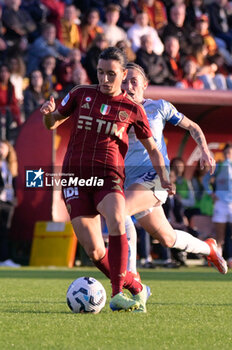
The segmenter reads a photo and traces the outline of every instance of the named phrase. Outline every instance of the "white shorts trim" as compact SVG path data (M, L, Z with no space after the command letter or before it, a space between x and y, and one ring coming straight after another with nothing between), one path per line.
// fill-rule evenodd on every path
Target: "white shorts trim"
M139 178L134 182L142 185L147 189L152 191L154 195L161 203L162 204L166 202L168 195L168 194L167 190L162 187L159 177L155 172L148 172L146 173L145 173Z
M219 200L217 200L214 205L214 211L212 219L213 222L218 223L225 223L229 222L232 223L232 203L228 202L229 203Z
M150 208L141 212L140 212L136 214L134 214L135 219L138 220L144 217L149 214L153 211L153 207L151 208Z

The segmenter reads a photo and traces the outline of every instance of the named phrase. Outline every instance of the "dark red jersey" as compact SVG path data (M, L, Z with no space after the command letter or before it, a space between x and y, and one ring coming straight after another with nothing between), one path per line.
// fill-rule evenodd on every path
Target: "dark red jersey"
M99 86L89 85L91 86L77 86L68 93L62 101L58 108L59 113L64 116L71 116L72 120L72 127L70 140L64 161L63 171L73 173L77 176L84 178L88 178L92 176L99 176L103 177L117 174L124 179L124 160L128 147L128 133L130 126L134 126L135 132L138 139L145 139L152 136L147 118L144 110L142 106L136 103L124 92L117 96L113 97L100 92Z

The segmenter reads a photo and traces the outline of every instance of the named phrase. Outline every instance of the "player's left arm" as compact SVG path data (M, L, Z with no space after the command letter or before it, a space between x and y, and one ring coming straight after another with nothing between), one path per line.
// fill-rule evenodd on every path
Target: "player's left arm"
M49 100L44 103L41 107L40 110L43 115L43 121L46 128L50 130L55 129L67 119L69 118L62 115L59 112L56 108L56 106L55 101L53 96L51 96Z
M191 120L185 116L184 116L182 120L179 122L178 126L179 126L189 131L192 137L195 141L201 150L202 154L200 161L201 168L203 168L208 165L210 168L210 174L213 174L215 170L215 161L211 154L207 144L206 139L202 130L199 125Z
M174 185L170 183L168 174L167 170L165 166L165 162L162 154L158 149L153 137L150 137L146 139L139 139L139 140L143 145L146 149L148 153L153 166L157 173L160 179L162 187L166 189L167 189L168 193L170 194L174 194L175 190Z

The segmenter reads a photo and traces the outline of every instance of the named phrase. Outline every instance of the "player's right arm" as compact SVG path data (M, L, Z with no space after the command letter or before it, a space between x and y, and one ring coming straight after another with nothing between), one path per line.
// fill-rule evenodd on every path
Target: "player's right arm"
M205 136L199 125L191 120L185 116L184 117L180 122L178 125L182 128L188 130L190 134L200 148L202 155L200 159L200 163L202 169L205 166L209 166L211 176L214 173L215 169L215 161L209 150Z
M43 104L40 110L43 115L43 120L44 124L47 129L55 129L67 119L70 117L66 117L60 114L56 107L55 101L53 96L51 96L50 99Z

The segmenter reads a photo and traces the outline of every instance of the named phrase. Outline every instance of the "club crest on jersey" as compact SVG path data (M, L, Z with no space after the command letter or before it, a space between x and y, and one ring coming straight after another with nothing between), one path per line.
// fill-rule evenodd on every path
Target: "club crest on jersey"
M86 97L85 100L87 102L91 102L92 98L91 100L91 97Z
M102 104L100 110L101 114L104 115L108 115L110 111L111 107L108 105Z
M126 111L120 111L119 114L119 118L121 122L125 122L129 117Z
M70 97L70 96L69 92L64 98L61 103L62 106L66 105L66 104L68 101Z

